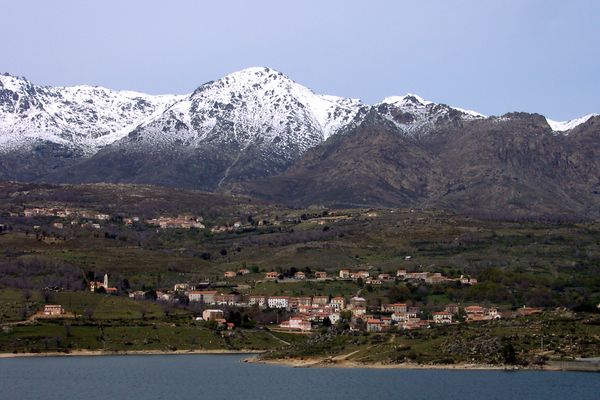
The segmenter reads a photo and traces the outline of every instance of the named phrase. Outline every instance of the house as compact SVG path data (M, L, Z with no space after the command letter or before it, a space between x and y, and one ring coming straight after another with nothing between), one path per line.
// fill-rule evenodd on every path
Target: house
M238 272L239 275L246 275L251 273L252 272L248 269L244 268L245 269L240 269Z
M156 291L157 299L157 300L162 301L169 302L174 300L174 298L173 294L161 291Z
M288 307L291 309L296 310L303 306L308 306L312 305L312 298L310 297L291 297L289 298Z
M459 313L460 309L459 305L457 304L447 304L443 310L451 314L456 315Z
M446 282L448 279L445 277L440 273L431 273L425 278L425 282L429 284L438 284Z
M484 315L486 310L485 309L485 308L478 305L471 305L473 306L468 306L464 308L465 313L468 315Z
M218 293L216 291L200 290L192 290L188 292L188 297L191 302L201 302L207 304L215 304L215 298Z
M252 306L255 305L262 308L267 306L267 296L261 295L250 295L248 299L248 304Z
M304 331L309 331L312 329L312 325L310 321L306 318L302 316L295 316L284 322L280 324L280 327L286 329L290 329Z
M459 279L460 283L466 285L474 285L478 283L477 279L473 278L466 277L463 275L461 275Z
M339 277L343 279L349 279L350 277L350 270L348 269L341 269L339 272Z
M406 313L407 311L407 304L403 303L394 303L390 304L385 304L381 306L381 310L382 312L401 313Z
M425 328L429 327L429 322L425 320L415 319L409 319L409 320L405 322L401 325L402 329L409 330Z
M366 306L366 300L365 298L356 296L350 299L350 304L354 306Z
M542 309L540 308L535 308L523 306L523 307L518 309L517 311L517 315L520 316L528 316L540 313L542 312Z
M380 332L384 330L383 326L384 322L382 320L378 319L368 319L366 324L366 328L368 332Z
M136 299L144 299L145 297L145 292L140 290L138 290L129 293L129 298Z
M279 278L279 273L274 271L270 271L272 272L268 272L265 274L265 278L269 280L275 280Z
M355 305L351 305L349 308L354 318L359 318L365 315L366 313L366 306Z
M209 321L215 321L220 320L224 318L224 313L222 310L216 309L208 309L203 311L202 315L204 320Z
M224 277L227 278L233 278L237 276L237 273L234 271L227 271L224 273Z
M56 305L48 304L44 306L43 315L46 316L59 316L65 314L65 312L62 306L63 305Z
M57 229L63 229L64 227L63 223L57 222L56 222L52 224L53 227Z
M407 271L404 269L399 269L401 270L397 270L396 276L401 279L404 280L406 277Z
M240 301L241 296L237 293L231 293L227 294L218 294L214 296L214 300L216 304L223 305L227 305L232 306L238 304Z
M306 278L306 274L303 272L301 271L299 271L295 273L294 276L295 279L304 280Z
M287 309L289 305L289 297L287 296L270 296L267 303L269 308L272 308Z
M180 291L184 291L192 289L192 290L195 288L191 287L188 283L178 283L174 285L174 291L176 292Z
M313 296L312 300L312 304L315 305L324 305L329 304L329 296Z
M364 271L365 270L361 271L353 272L349 276L353 279L365 279L369 278L370 275L368 271Z
M344 297L338 297L335 297L331 300L330 305L337 310L344 310L346 306L345 300Z
M441 311L439 312L434 312L433 315L433 322L437 324L451 324L452 322L452 314L446 311Z
M377 279L381 281L388 281L392 279L391 275L386 273L383 273L378 275Z
M327 272L321 271L316 271L314 274L316 279L321 280L327 279Z
M116 295L118 293L118 289L115 287L108 287L105 289L105 293L108 294Z
M493 307L487 310L487 315L492 319L501 319L501 316L497 308Z
M418 313L411 312L407 312L401 313L403 312L396 312L398 313L394 313L391 315L391 319L396 322L406 322L410 320L414 320L418 319L417 314Z

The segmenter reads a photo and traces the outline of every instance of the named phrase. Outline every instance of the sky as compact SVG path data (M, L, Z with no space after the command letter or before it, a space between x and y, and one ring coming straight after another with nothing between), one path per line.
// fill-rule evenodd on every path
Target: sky
M565 120L600 111L600 1L504 0L341 1L335 0L255 1L232 0L206 1L163 0L35 1L0 0L0 71L26 77L36 84L62 86L85 84L157 94L168 93L187 94L203 83L251 66L269 66L319 93L358 98L371 105L388 96L414 93L429 100L478 111L487 115L499 115L513 111L537 112L555 120Z

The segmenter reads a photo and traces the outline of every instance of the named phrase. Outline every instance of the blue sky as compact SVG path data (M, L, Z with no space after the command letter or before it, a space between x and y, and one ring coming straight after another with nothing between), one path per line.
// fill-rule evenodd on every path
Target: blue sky
M539 112L553 119L564 120L600 110L600 1L475 0L471 1L257 1L112 1L14 1L0 0L1 22L0 71L26 77L35 83L53 85L89 84L154 93L188 93L204 82L249 66L269 66L320 93L359 98L368 103L374 103L387 96L414 93L431 100L495 115L511 111Z

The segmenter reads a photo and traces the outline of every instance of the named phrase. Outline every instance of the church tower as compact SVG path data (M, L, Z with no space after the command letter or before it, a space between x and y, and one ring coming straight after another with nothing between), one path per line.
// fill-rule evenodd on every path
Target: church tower
M104 280L103 284L105 289L108 288L108 275L106 272L104 276Z

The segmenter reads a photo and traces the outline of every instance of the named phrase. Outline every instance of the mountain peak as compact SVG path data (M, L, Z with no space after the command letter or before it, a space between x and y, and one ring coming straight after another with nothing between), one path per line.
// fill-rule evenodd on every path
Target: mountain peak
M386 104L390 104L399 106L411 104L412 105L416 105L425 106L430 104L434 104L436 103L426 100L416 94L408 93L403 96L390 96L383 99L381 103Z

